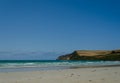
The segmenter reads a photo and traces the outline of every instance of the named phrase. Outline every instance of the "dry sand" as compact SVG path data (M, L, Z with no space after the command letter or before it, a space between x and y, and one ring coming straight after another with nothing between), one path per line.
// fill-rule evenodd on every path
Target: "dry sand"
M79 68L73 69L57 70L41 71L32 71L30 72L31 71L25 72L1 72L0 75L0 83L120 83L120 67L100 67L102 68L98 67L100 68Z

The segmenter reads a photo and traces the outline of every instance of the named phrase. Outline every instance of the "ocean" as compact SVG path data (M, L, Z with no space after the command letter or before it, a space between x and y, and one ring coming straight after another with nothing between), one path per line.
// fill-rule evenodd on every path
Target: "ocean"
M116 65L120 65L120 61L84 61L86 60L78 61L66 61L62 60L64 61L60 60L0 60L0 72L14 72L18 71L16 72L21 71L32 71L47 70L55 70L66 69L73 68L82 67L80 68L85 67L101 66L109 66L113 65L112 66Z

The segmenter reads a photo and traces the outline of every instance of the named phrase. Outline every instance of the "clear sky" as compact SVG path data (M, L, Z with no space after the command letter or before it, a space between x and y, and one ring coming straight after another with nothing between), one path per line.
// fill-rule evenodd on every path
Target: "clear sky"
M18 59L18 57L23 55L25 56L20 58L25 59L32 59L30 58L32 57L28 55L35 54L31 56L35 58L39 56L39 53L41 54L39 58L41 59L45 59L44 54L46 54L48 58L48 59L52 59L59 55L59 54L72 52L72 51L80 49L92 50L107 49L105 50L114 49L119 49L120 47L120 1L118 0L0 0L0 58L3 59L11 59L10 57L12 58L14 54L14 59ZM49 53L51 53L51 56L49 56ZM10 55L9 54L12 52L12 54ZM38 55L38 56L34 56L34 55Z

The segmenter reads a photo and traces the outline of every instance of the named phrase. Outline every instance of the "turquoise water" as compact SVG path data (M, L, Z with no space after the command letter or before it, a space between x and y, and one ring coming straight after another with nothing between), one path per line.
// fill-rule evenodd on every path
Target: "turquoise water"
M120 61L68 61L52 60L1 60L0 63L0 72L7 72L12 71L10 72L15 71L26 71L41 70L49 70L58 69L56 70L60 69L64 69L74 67L83 67L87 66L85 67L90 66L104 66L109 65L107 66L112 65L120 65Z

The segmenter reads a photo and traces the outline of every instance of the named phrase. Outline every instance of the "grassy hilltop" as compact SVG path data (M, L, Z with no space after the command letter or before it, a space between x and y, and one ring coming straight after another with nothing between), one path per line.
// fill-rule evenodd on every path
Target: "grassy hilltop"
M120 50L77 50L73 52L74 53L63 55L58 57L57 60L105 60L116 61L120 61Z

